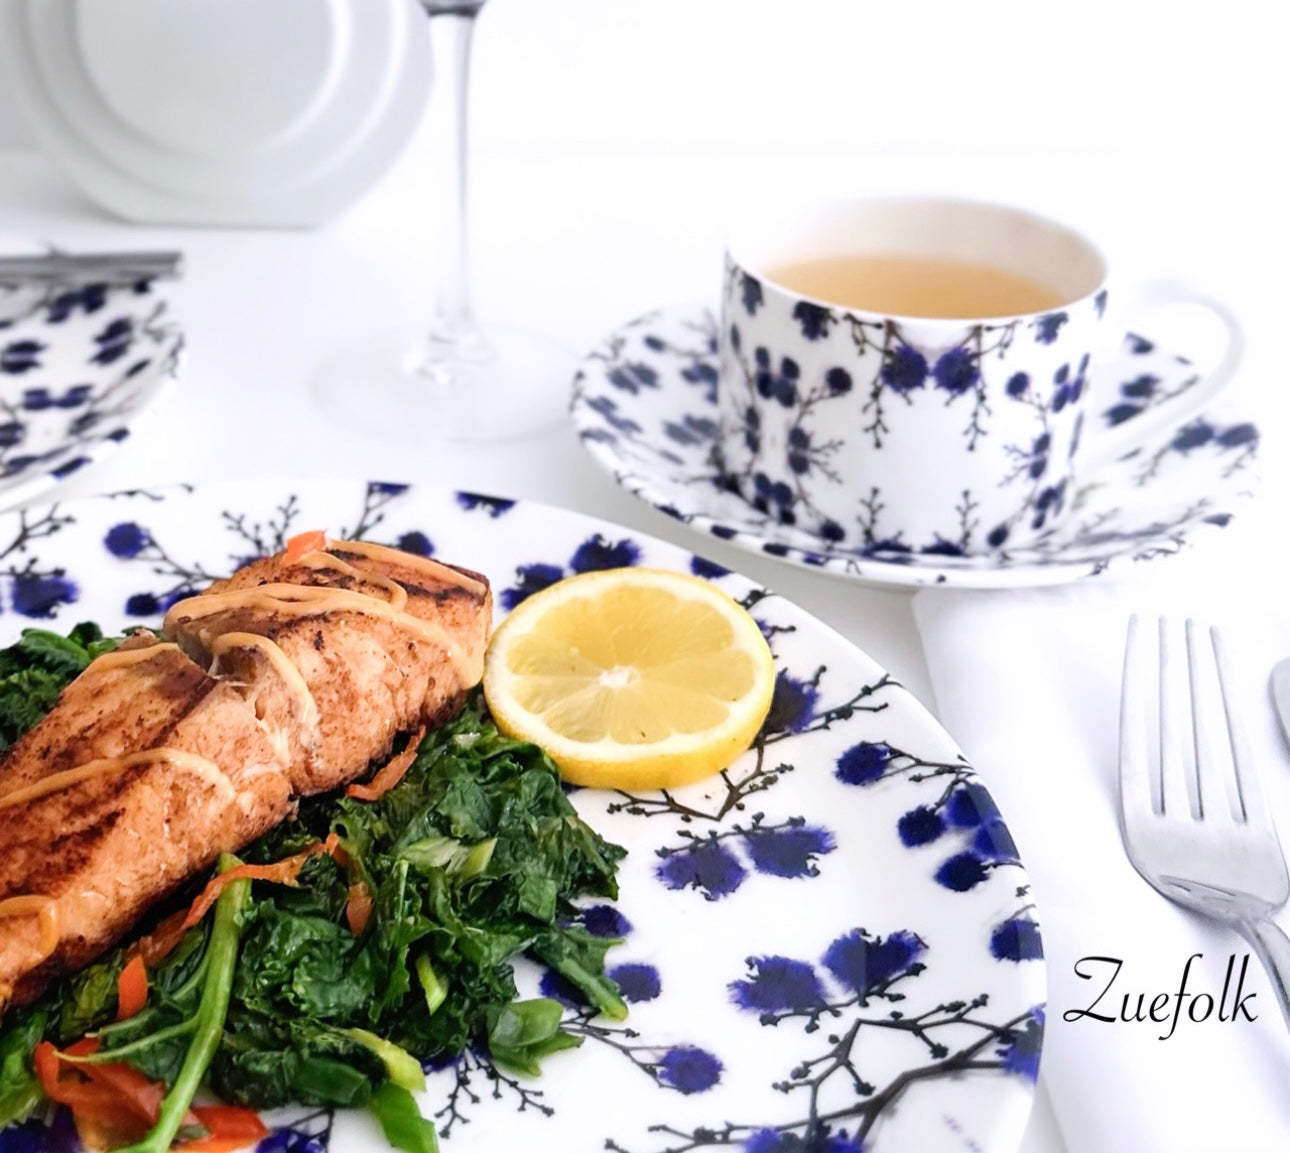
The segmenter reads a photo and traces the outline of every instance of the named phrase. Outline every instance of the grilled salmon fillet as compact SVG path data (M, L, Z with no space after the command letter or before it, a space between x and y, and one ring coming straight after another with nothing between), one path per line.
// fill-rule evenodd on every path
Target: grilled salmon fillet
M291 562L279 556L258 560L196 598L175 605L166 617L166 630L194 659L241 686L267 729L287 746L294 790L303 795L329 790L360 775L373 760L386 757L396 734L423 724L430 728L454 716L469 689L479 682L493 613L487 580L477 573L378 546L340 542Z
M79 967L125 935L149 906L227 851L235 851L289 815L295 796L328 790L364 774L372 762L386 757L397 733L448 720L480 678L493 612L488 582L478 573L364 542L334 542L300 556L265 557L171 608L161 638L142 632L94 663L65 689L54 709L0 759L0 1005L30 1001L57 975Z
M212 677L175 646L138 633L115 654L99 658L65 689L55 709L11 747L0 766L0 899L35 895L51 901L59 941L51 954L42 957L40 917L7 917L0 921L0 1001L25 1001L38 994L52 975L77 968L119 939L149 906L191 875L210 866L222 851L236 849L282 820L292 808L288 766L233 686Z

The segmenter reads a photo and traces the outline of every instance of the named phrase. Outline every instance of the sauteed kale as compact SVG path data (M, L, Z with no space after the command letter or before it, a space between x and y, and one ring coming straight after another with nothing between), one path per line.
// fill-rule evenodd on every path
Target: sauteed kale
M590 1004L617 1018L627 1009L604 971L605 952L615 942L589 933L578 921L576 897L616 897L615 868L625 851L601 838L578 818L548 757L537 747L503 738L491 723L477 692L457 719L425 737L402 781L371 802L332 793L302 801L297 815L243 849L240 861L269 865L308 851L295 885L237 881L225 887L211 911L148 971L148 1000L141 1012L117 1022L119 979L135 943L127 941L0 1024L0 1128L46 1104L31 1056L42 1039L62 1048L92 1032L98 1037L97 1061L123 1062L172 1087L157 1130L138 1149L167 1149L188 1107L173 1087L190 1077L196 1049L214 1049L204 1082L226 1100L259 1108L293 1103L372 1107L395 1145L412 1150L434 1149L434 1134L408 1092L420 1083L422 1065L480 1046L500 1065L532 1073L543 1056L579 1042L560 1028L560 1006L544 998L519 1002L510 960L525 953L573 983ZM91 625L80 625L66 638L34 629L0 655L0 738L6 747L51 708L60 688L114 643ZM199 884L180 893L173 907L182 910L203 887ZM218 984L229 985L226 1009L218 1006Z

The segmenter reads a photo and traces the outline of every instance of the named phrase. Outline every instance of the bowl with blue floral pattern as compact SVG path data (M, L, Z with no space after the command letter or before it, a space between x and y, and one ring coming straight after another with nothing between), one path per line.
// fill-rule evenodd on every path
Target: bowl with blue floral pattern
M183 342L182 333L148 279L130 283L44 284L0 282L0 505L12 507L37 497L128 440L136 419L176 379Z
M648 313L614 331L584 358L574 383L571 413L579 438L593 459L628 491L683 524L749 551L870 584L986 588L1059 584L1177 553L1199 538L1225 526L1253 491L1260 430L1227 398L1158 427L1134 447L1063 484L1064 517L1046 525L1037 506L1035 531L1023 546L980 551L989 527L965 492L956 533L911 539L885 522L883 500L861 502L850 539L831 543L800 524L792 486L769 478L750 500L732 488L722 468L717 317L704 307L676 307ZM1088 391L1097 402L1084 416L1109 432L1155 421L1177 400L1203 385L1204 375L1178 350L1138 334L1127 333L1115 353L1089 374ZM812 445L800 435L787 443L789 474L813 467ZM1049 446L1041 435L1027 449L1020 467L1041 468Z
M777 679L770 713L752 748L716 777L672 791L629 793L573 788L569 797L589 825L626 848L617 901L590 904L578 914L589 931L617 939L606 964L630 1008L625 1022L600 1017L551 974L523 958L515 963L520 994L554 996L579 1046L547 1057L540 1079L515 1076L474 1048L429 1073L420 1109L435 1124L443 1153L533 1151L828 1153L1013 1153L1031 1109L1041 1050L1046 982L1038 917L1017 847L988 789L949 736L901 685L857 647L784 598L702 557L610 523L526 502L398 484L331 480L293 484L255 482L130 493L1 514L0 642L9 643L26 624L62 629L91 618L109 629L157 623L168 605L307 528L371 540L467 565L489 576L500 614L563 576L635 563L671 567L709 579L744 605L760 625L776 657ZM366 1115L304 1106L272 1113L257 1153L375 1153L388 1147ZM77 1149L67 1117L57 1109L0 1133L0 1148L39 1153Z

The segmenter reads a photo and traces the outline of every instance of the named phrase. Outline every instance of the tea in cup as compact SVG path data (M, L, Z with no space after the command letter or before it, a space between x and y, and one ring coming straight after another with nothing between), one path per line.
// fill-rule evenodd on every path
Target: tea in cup
M973 201L927 198L887 198L813 206L759 219L733 232L727 249L720 341L718 470L725 486L780 523L797 526L837 549L877 557L914 553L968 557L1038 544L1068 510L1075 476L1121 455L1208 402L1231 380L1242 351L1240 328L1226 307L1175 286L1143 293L1138 304L1202 303L1213 310L1227 327L1228 348L1219 367L1180 398L1167 398L1126 427L1108 426L1090 396L1097 357L1124 335L1122 311L1111 328L1106 261L1093 244L1077 232L1027 211Z

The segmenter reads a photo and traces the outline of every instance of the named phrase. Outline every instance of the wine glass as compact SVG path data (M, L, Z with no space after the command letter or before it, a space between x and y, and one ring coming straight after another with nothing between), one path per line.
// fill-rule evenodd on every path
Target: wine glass
M550 428L565 415L567 396L563 385L572 379L573 357L556 343L516 328L493 326L483 329L475 318L469 285L467 187L469 66L475 21L486 0L418 0L429 19L435 70L435 95L443 109L431 164L440 221L435 296L428 331L417 337L389 333L345 350L322 367L315 386L323 408L348 426L384 435L414 435L423 440L483 442L509 439Z

